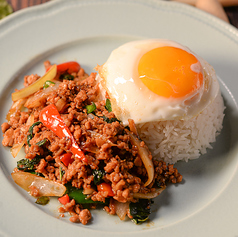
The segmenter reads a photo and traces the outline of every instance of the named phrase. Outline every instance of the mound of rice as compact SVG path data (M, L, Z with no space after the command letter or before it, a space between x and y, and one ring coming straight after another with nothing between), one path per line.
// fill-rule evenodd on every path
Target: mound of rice
M163 159L167 163L173 164L181 160L187 161L190 159L197 159L201 154L205 154L207 152L207 148L212 148L211 143L215 142L217 136L220 132L222 128L222 124L224 116L224 101L220 93L213 102L201 113L196 117L189 120L179 120L163 121L149 122L136 125L141 139L145 141L155 159Z

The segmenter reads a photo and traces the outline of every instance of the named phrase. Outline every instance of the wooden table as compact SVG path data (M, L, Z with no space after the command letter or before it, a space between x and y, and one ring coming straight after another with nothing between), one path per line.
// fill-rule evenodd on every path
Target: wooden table
M50 1L51 0L7 0L12 6L14 11L17 11L23 8L40 4ZM233 6L235 7L226 7L225 10L227 14L231 24L238 28L238 6Z

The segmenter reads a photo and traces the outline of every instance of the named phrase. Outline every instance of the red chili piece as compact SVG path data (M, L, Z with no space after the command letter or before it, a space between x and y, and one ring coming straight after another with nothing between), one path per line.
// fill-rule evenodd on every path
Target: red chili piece
M85 162L87 162L87 160L84 154L76 142L68 127L66 125L60 115L55 105L54 104L50 104L41 111L39 117L40 121L49 129L54 132L57 136L61 138L65 137L69 137L70 138L72 143L72 147L70 149L71 151L75 156L76 157L84 161Z
M68 194L65 195L59 198L58 199L59 202L64 205L70 202L70 198L69 198Z
M60 64L57 65L57 72L60 73L68 72L70 74L74 72L78 72L79 71L81 67L80 64L74 61L69 61L71 62L67 62ZM47 72L50 68L50 67L45 71Z
M80 64L74 61L69 61L71 62L67 62L57 65L57 72L58 72L62 73L67 71L70 74L74 72L78 72L80 69Z
M61 163L62 161L64 165L67 166L73 162L75 160L71 158L72 156L72 154L70 153L66 153L60 156Z
M100 191L105 191L103 192L107 191L108 192L108 196L114 196L114 193L112 189L110 184L106 183L102 183L98 185L97 186L97 190Z

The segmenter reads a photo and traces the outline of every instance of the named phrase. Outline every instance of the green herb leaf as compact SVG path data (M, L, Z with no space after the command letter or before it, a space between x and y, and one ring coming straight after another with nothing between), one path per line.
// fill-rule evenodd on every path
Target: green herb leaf
M73 187L70 183L66 183L68 184L65 184L66 190L67 188L66 193L69 195L70 199L74 199L76 203L80 204L95 203L99 203L94 201L89 198L86 197L88 196L83 194L83 189L79 189L75 187Z
M47 140L45 137L44 139L36 143L36 145L40 146L39 147L45 144Z
M104 115L101 117L103 118L105 122L109 123L116 122L116 121L121 122L116 118L112 118L110 119Z
M48 80L44 83L43 88L44 89L45 89L49 87L51 85L56 84L53 82Z
M60 178L61 181L65 172L64 170L63 172L61 165L59 168Z
M133 217L132 221L136 224L139 224L144 222L148 219L150 214L151 214L151 200L147 199L139 199L139 201L135 203L133 203L131 202L129 206L131 216Z
M105 176L105 171L103 170L98 169L100 170L93 170L92 173L94 177L94 184L96 185L100 184L103 180L104 174Z
M62 74L61 76L60 74L60 79L63 80L73 80L74 78L74 76L70 74Z
M13 12L13 10L10 4L8 4L6 0L0 0L0 19L4 18L5 17Z
M49 203L50 199L48 196L42 196L38 198L37 199L35 203L41 205L45 205Z
M96 108L96 106L94 102L93 101L91 105L87 105L86 107L87 111L87 114L92 113Z
M30 140L31 140L33 136L30 134L28 135L27 136L27 142L30 148L30 145L31 147Z
M108 111L108 112L112 112L111 103L109 99L106 99L106 105L105 106Z
M30 141L33 137L33 131L34 127L39 125L40 124L42 123L39 121L37 122L36 122L30 126L29 131L30 134L27 136L27 142L29 146L31 146Z
M39 156L36 156L35 158L31 160L29 159L22 159L17 162L17 167L19 170L28 171L33 171L35 166L35 165L39 164L40 160L43 158Z

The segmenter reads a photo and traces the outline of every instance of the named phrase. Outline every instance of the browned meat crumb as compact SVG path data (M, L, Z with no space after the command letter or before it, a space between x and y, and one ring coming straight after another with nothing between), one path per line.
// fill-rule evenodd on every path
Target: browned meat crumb
M148 176L136 146L132 145L123 125L117 121L113 112L108 112L105 106L105 101L98 100L98 95L99 89L95 79L96 74L87 75L82 68L76 73L72 73L74 80L64 80L60 83L59 88L49 95L46 99L41 101L41 105L30 109L26 112L18 111L6 122L1 125L4 138L2 142L4 146L11 146L24 142L25 145L26 159L32 160L37 157L41 157L40 162L35 165L35 171L48 179L64 184L69 182L76 188L93 191L87 196L94 201L104 202L109 195L108 191L99 191L94 183L93 170L102 169L105 173L102 181L109 184L113 192L113 199L123 203L137 201L133 196L134 193L148 193L153 192L155 183L165 186L169 182L174 183L178 183L182 181L182 176L173 165L167 165L161 161L153 161L155 172L155 176L153 182L147 187L144 186ZM36 125L32 132L32 138L27 144L27 135L29 135L29 125L27 125L27 121L30 115L34 115L34 122L39 121L39 114L42 109L53 102L56 105L63 120L70 130L88 160L87 164L76 158L72 155L72 162L66 166L61 160L61 156L66 153L71 153L70 148L72 144L70 138L59 138L51 131L41 124ZM69 203L58 209L61 214L68 212L71 214L70 221L75 222L79 222L85 225L91 220L91 212L78 204L72 198ZM38 79L39 75L31 75L24 78L24 86L28 86ZM115 214L114 202L110 201L109 205L103 208L110 214ZM96 106L96 110L88 116L86 106L92 104L93 101ZM39 195L39 191L33 185L31 188L31 193L34 197ZM46 60L45 65L46 70L51 67L51 63ZM43 140L47 140L42 146L36 145ZM147 147L145 143L141 141L139 146ZM134 130L133 122L131 120L131 126ZM93 204L91 208L96 208ZM59 74L56 78L60 78ZM152 159L151 153L149 156Z

